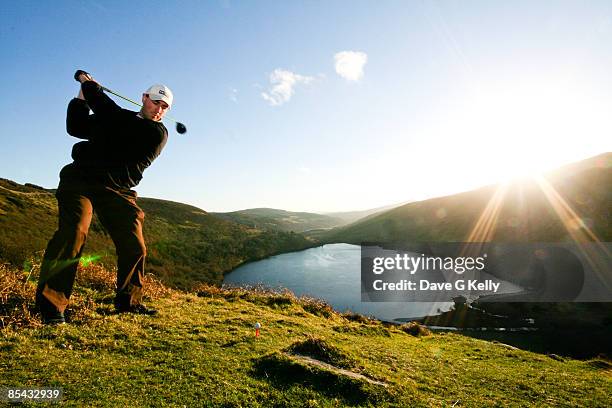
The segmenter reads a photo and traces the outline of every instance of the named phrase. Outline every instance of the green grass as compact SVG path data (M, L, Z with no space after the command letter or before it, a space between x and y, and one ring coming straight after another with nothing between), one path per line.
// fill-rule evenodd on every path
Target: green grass
M32 316L18 324L10 324L0 331L0 387L62 387L66 406L254 406L465 406L610 406L612 402L612 366L609 361L600 359L584 361L551 357L453 333L437 333L416 337L405 332L402 327L336 313L323 303L293 296L236 289L226 290L205 286L192 293L166 289L156 283L152 302L161 312L156 317L114 314L112 308L112 285L100 284L109 275L98 269L89 270L89 277L78 284L71 308L71 324L55 327L44 327ZM8 303L30 307L33 284L17 271L4 269L2 279L16 281L10 286L24 289L8 295ZM387 384L387 387L343 375L334 370L308 365L293 357L298 352ZM262 324L261 336L255 339L253 326L257 321Z

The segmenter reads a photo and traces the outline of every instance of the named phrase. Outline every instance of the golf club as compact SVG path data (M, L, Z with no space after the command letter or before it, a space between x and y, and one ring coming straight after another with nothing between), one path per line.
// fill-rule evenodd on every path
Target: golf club
M142 107L142 105L135 101L121 95L104 86L100 85L103 90L116 96L139 107ZM182 134L186 133L187 130L185 125L183 123L179 122L172 118L168 115L165 115L164 119L172 120L176 125L176 129L177 133ZM85 71L81 70L77 70L74 75L74 79L79 83L78 77L82 74L92 76Z

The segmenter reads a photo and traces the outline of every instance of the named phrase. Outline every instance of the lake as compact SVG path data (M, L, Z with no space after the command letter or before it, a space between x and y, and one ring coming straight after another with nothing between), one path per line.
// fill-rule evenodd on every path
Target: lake
M449 302L377 302L361 302L361 246L346 244L329 244L323 246L292 253L283 254L243 265L226 275L224 281L224 286L235 286L260 284L269 288L287 288L299 296L306 295L324 300L336 310L341 312L350 311L388 321L432 315L449 310L453 304Z

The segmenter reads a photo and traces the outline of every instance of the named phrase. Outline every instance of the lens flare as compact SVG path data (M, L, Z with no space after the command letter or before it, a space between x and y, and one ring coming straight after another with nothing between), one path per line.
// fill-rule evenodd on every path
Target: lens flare
M93 264L102 257L99 255L87 255L80 258L80 266L85 267L87 267Z

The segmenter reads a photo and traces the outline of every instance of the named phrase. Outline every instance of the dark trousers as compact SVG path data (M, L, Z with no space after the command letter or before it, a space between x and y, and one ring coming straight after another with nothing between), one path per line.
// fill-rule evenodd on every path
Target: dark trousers
M61 182L56 194L59 210L59 227L47 246L42 263L36 296L36 303L43 314L48 313L63 312L67 306L73 287L79 262L86 240L94 209L100 221L110 235L115 245L118 259L117 285L115 304L120 305L132 305L141 303L146 251L142 228L145 213L136 205L136 193L130 189L118 190L107 187L92 187Z

